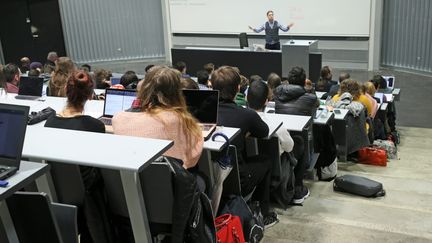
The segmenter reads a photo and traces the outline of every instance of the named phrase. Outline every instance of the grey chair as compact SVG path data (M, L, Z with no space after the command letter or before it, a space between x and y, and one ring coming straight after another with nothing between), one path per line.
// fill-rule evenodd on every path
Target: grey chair
M40 192L17 192L6 200L8 207L18 238L20 243L43 242L78 243L77 218L77 208L71 205L57 204L52 204L46 193Z
M149 223L151 232L156 242L160 235L168 235L171 233L171 229L174 197L173 198L172 171L167 163L163 162L153 162L139 174ZM109 208L114 215L129 218L129 215L119 172L115 170L107 169L102 169L101 172L103 177L108 198Z

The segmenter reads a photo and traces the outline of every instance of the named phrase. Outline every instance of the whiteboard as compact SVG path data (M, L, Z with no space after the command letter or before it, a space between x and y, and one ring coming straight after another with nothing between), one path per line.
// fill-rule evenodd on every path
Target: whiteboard
M222 34L237 34L242 32L253 33L248 27L249 25L255 28L262 25L267 21L266 12L273 9L275 20L285 26L291 23L295 24L291 30L287 33L280 31L280 35L305 36L342 36L369 37L371 0L259 0L169 0L170 11L171 29L172 33Z

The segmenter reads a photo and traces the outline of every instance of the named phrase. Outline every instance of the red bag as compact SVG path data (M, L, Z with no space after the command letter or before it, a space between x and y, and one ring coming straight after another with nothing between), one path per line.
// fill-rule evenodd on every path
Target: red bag
M374 165L382 166L386 166L387 164L387 154L386 150L380 148L374 147L364 147L358 151L358 160L360 163Z
M229 214L223 214L215 219L217 243L245 243L241 222L239 217Z

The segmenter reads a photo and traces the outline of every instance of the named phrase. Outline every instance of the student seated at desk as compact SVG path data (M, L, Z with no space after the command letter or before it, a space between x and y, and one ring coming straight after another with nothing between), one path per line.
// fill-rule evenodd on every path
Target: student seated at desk
M331 99L335 102L341 100L342 93L343 94L347 92L351 94L353 100L351 101L356 101L360 103L366 108L367 112L367 116L370 117L374 108L371 102L366 95L362 93L361 88L360 82L350 79L346 80L345 80L340 84L340 88L338 94L337 94Z
M378 103L375 97L374 96L376 92L376 90L373 83L369 81L365 81L361 87L362 94L363 93L369 99L372 104L372 108L371 117L374 118L375 118L375 116L379 107Z
M139 80L135 72L133 71L126 71L122 76L120 80L120 84L127 89L136 89L137 85L139 81Z
M253 192L253 198L259 201L262 213L264 217L264 224L268 227L273 225L278 222L277 215L275 212L270 212L269 202L270 196L271 161L261 155L251 157L247 157L245 147L245 138L249 135L258 138L268 137L269 129L267 125L255 111L247 109L237 105L234 101L236 94L239 92L241 79L240 75L233 67L223 66L213 72L211 79L213 89L219 91L220 99L218 114L218 125L240 128L240 134L236 137L232 143L237 149L237 155L239 163L239 167L242 195L246 196Z
M57 60L56 64L55 69L50 80L49 81L48 86L48 90L47 94L50 96L62 97L66 97L66 90L65 88L68 81L71 76L71 75L75 70L75 66L71 59L67 57L61 57Z
M241 75L240 77L241 79L240 84L240 88L235 97L235 103L239 106L246 106L247 102L245 97L246 97L245 93L248 88L250 83L248 79L245 76Z
M337 84L337 81L333 81L332 78L332 72L329 66L323 66L320 72L320 78L318 82L317 83L315 90L321 92L329 92L332 86Z
M384 102L389 102L388 104L386 116L387 116L387 120L386 124L388 124L388 127L386 132L389 133L396 132L396 111L395 102L391 102L387 101L386 96L384 96ZM387 81L380 75L375 75L371 81L373 82L377 91L381 93L388 94L392 94L392 89L388 88L387 85Z
M349 154L353 153L357 151L361 148L369 145L369 140L367 131L369 126L367 126L366 121L367 114L365 114L366 110L365 106L361 103L360 103L358 98L360 95L360 85L357 81L350 79L343 81L340 86L340 90L338 95L333 98L333 99L327 104L336 108L347 109L351 112L348 113L347 126L348 127L347 134L347 153ZM369 102L366 97L364 99Z
M164 155L183 160L183 167L187 169L195 166L201 154L203 146L203 139L201 130L197 122L188 111L182 91L180 72L170 68L161 66L154 66L146 75L139 89L136 102L134 102L133 112L126 111L115 114L112 121L114 134L169 140L174 140L174 145Z
M83 114L85 102L93 96L93 83L88 74L83 71L76 71L68 78L65 89L65 93L67 97L67 105L63 110L55 116L49 117L45 123L45 127L57 128L83 131L105 133L105 127L102 122L92 117ZM96 168L85 166L80 166L80 171L83 181L84 187L86 191L82 209L79 207L78 222L78 226L81 237L81 242L109 242L107 237L111 237L107 233L110 227L108 225L103 194L103 182L99 170ZM72 143L70 149L74 149ZM59 202L62 203L69 203L67 202ZM82 151L75 151L78 153Z
M274 95L275 105L275 113L298 115L302 115L311 116L315 113L316 109L319 105L319 102L315 94L307 93L305 89L306 75L305 70L300 67L295 67L290 70L288 80L290 84L283 84L276 88Z

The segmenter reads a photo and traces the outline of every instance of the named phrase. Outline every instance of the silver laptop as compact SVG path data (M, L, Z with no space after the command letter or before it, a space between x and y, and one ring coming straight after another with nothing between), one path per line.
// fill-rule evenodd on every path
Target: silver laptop
M191 114L200 122L200 126L202 130L203 137L205 140L209 139L211 135L216 128L217 124L218 113L219 99L219 91L213 90L183 90L184 97L185 97L188 109Z
M104 108L102 117L99 118L104 124L108 126L112 125L112 117L117 113L129 109L136 98L137 91L133 90L121 89L106 89L105 93Z
M374 95L374 97L378 99L379 100L379 104L385 103L384 102L384 94L382 93L376 92Z
M395 76L381 76L386 80L387 84L387 88L393 90L394 88L395 80Z
M0 103L0 180L3 180L15 174L19 169L22 154L24 139L26 131L29 111L29 107L25 106L12 105Z

